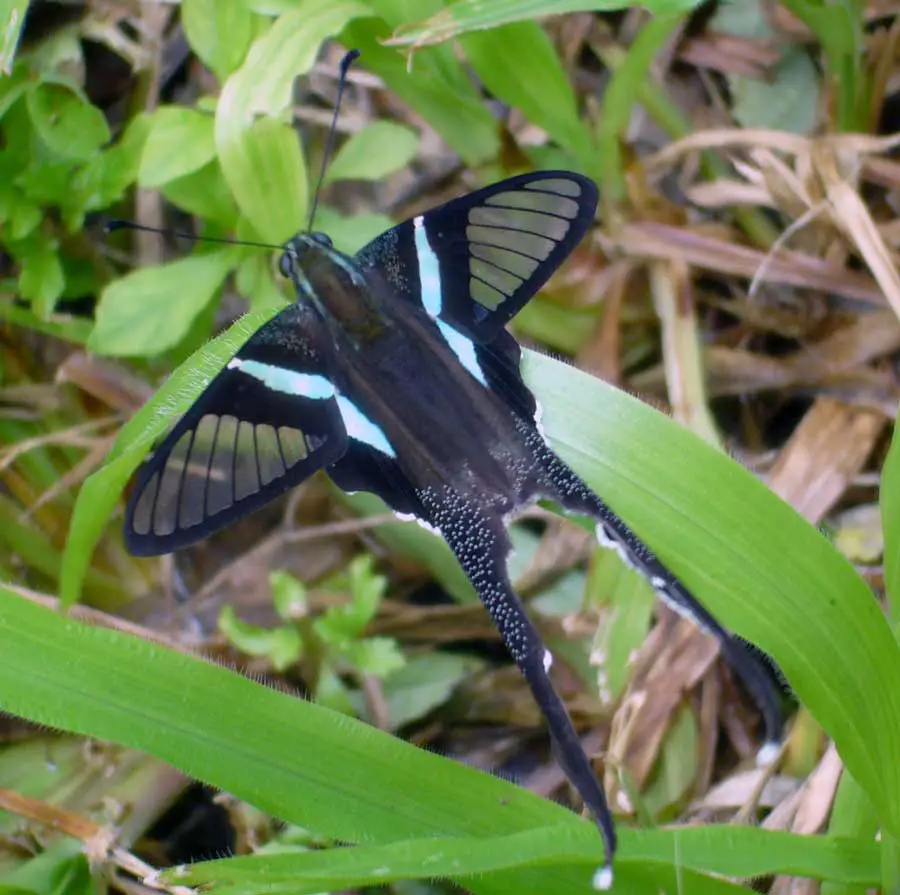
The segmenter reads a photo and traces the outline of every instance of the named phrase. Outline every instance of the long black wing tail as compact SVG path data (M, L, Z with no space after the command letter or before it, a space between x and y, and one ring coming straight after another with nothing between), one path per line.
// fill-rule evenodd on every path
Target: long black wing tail
M742 640L722 626L711 614L608 506L551 450L538 432L534 430L528 437L529 445L540 461L549 497L571 512L588 516L597 522L596 532L600 545L616 550L623 561L646 578L663 601L675 611L718 640L722 656L739 678L761 713L765 729L765 742L758 754L758 763L765 764L775 756L783 735L783 719L779 695L779 685L772 667L752 645Z
M616 847L616 834L603 789L584 750L563 703L555 691L548 674L553 659L526 613L508 578L507 561L511 546L501 514L481 506L448 487L420 491L419 495L428 521L439 531L454 553L498 629L505 645L525 678L547 722L558 763L593 815L603 838L607 864L597 872L594 885L598 888L607 888L612 881L611 864Z

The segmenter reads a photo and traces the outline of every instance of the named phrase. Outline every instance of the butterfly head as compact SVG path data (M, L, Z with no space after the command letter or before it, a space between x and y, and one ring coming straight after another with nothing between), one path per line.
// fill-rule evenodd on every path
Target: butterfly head
M288 241L279 260L280 273L293 282L299 298L310 302L330 325L337 327L354 341L358 341L372 330L372 319L378 316L363 273L354 259L335 248L327 235L320 232L303 232Z
M327 234L320 232L305 232L299 234L286 243L282 254L279 260L279 269L282 275L289 279L295 280L299 271L300 264L308 260L313 253L328 254L334 252L332 240Z

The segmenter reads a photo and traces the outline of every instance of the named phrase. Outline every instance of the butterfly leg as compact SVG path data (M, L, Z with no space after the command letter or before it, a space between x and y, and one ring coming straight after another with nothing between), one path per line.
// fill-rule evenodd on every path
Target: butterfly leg
M599 887L606 887L611 879L609 867L616 848L616 834L603 789L585 752L562 701L555 691L548 674L553 660L508 580L507 561L511 548L502 515L448 488L441 493L429 489L420 494L431 524L438 529L454 553L498 629L503 641L524 677L548 725L558 763L593 815L604 840L607 866L598 871Z
M571 512L587 516L597 521L596 532L599 543L616 551L624 562L647 579L661 599L672 609L718 640L722 656L738 676L760 710L765 728L766 740L757 757L758 764L766 764L775 758L783 733L783 719L774 669L757 649L724 628L627 526L546 444L537 431L529 440L540 461L545 481L546 496L556 501Z

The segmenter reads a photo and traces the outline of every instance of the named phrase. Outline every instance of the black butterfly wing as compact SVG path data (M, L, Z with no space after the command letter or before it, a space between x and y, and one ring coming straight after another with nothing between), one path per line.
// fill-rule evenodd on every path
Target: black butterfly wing
M598 197L597 185L581 175L558 170L519 175L459 198L402 223L378 237L359 252L356 259L363 270L377 268L395 293L422 306L431 317L440 319L474 341L489 344L576 247L594 221Z
M347 449L347 435L335 395L331 367L332 349L316 312L309 305L293 304L267 323L246 342L162 441L141 467L126 509L125 538L129 551L137 555L155 555L173 551L198 541L264 505L317 470L337 461Z

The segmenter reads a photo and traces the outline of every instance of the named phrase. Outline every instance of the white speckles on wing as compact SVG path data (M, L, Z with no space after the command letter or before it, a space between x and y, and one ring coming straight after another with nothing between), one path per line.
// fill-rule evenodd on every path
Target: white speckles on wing
M553 665L553 656L550 650L545 649L544 652L542 661L543 663L543 667L545 672L549 672Z

